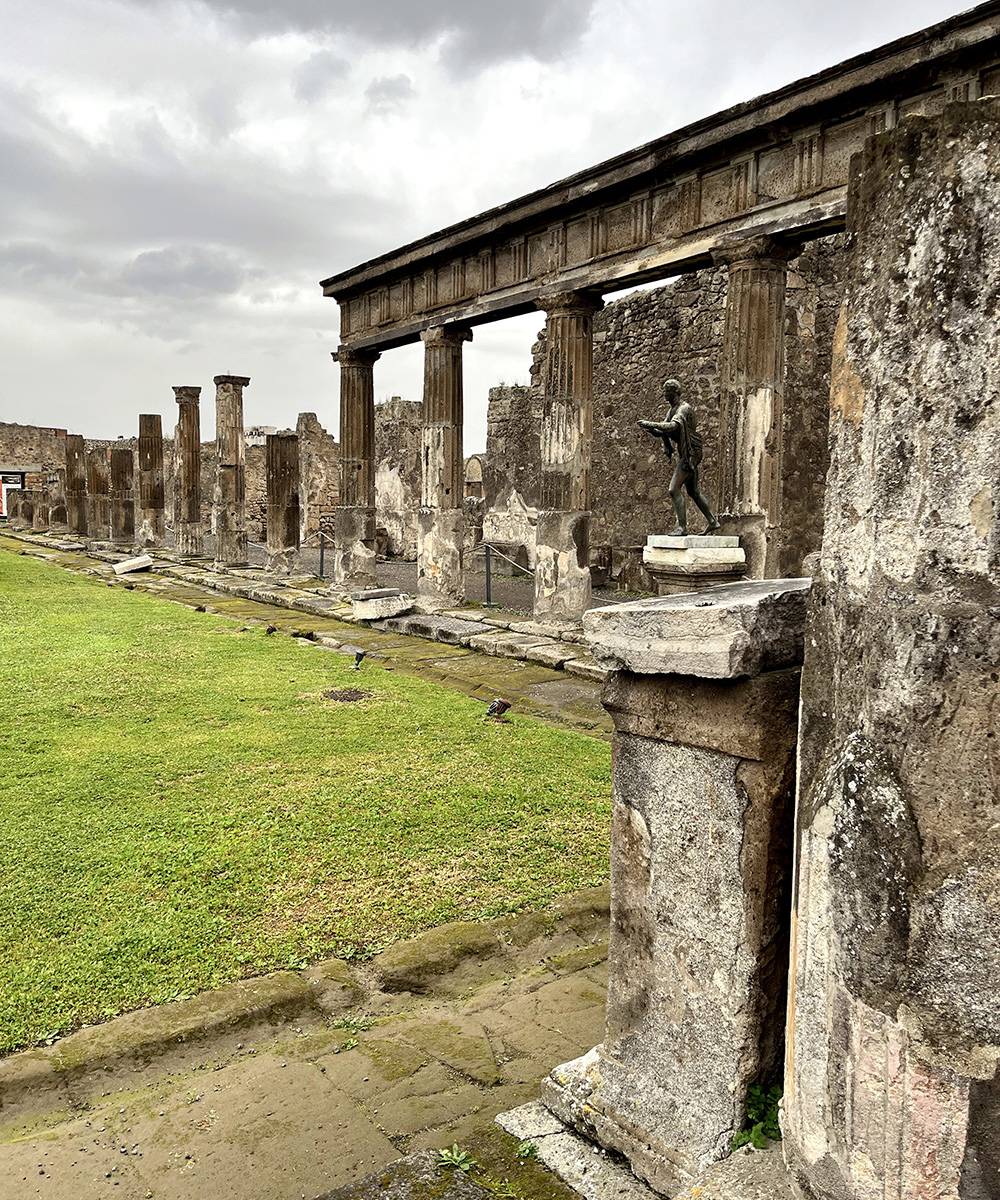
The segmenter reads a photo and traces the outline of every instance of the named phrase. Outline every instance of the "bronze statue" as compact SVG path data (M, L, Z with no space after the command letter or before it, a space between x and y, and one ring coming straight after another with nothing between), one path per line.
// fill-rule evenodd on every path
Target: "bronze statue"
M664 422L638 420L638 425L655 436L662 438L667 459L672 460L675 444L679 460L673 471L669 491L679 526L668 536L687 536L687 523L686 502L682 489L686 490L706 518L707 526L704 532L708 534L719 528L720 524L698 486L698 468L702 458L702 439L696 428L695 413L691 406L681 400L681 385L677 380L669 379L663 383L663 395L670 408Z

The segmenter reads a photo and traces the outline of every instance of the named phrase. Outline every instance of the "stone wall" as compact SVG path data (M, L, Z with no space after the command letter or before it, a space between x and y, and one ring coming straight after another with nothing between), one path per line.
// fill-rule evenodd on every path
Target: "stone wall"
M487 445L483 468L483 496L484 502L483 539L497 544L527 547L529 565L534 565L535 535L541 466L540 441L541 395L539 386L535 382L532 386L504 385L490 389L487 425ZM535 365L539 363L544 342L541 337L533 349Z
M339 447L334 437L325 430L314 413L303 413L298 416L296 430L299 440L301 504L301 541L314 543L321 527L332 535L335 510L339 495Z
M375 406L375 452L376 526L385 529L385 552L392 556L414 561L417 556L417 514L421 500L422 405L420 401L406 401L396 396Z

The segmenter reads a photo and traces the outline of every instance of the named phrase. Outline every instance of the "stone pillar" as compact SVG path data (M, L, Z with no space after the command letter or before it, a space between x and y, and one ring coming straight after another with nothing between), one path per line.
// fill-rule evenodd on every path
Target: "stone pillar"
M9 520L12 528L23 530L31 529L33 525L34 513L34 505L32 489L12 489L8 494L10 506L10 513Z
M49 528L49 503L47 493L44 489L35 489L30 493L33 505L32 529L37 532L46 532Z
M82 435L67 435L65 440L67 519L70 530L73 534L86 537L88 532L87 517L87 474L85 445Z
M684 1189L704 1167L729 1153L734 1133L744 1126L748 1086L780 1079L789 929L788 919L798 688L808 580L726 584L687 596L591 609L583 621L588 643L598 663L610 671L601 699L614 720L609 979L604 1042L583 1057L556 1069L543 1085L542 1100L560 1119L628 1159L634 1173L668 1196Z
M593 314L604 305L599 297L586 293L569 292L553 295L537 303L546 312L546 343L543 376L544 397L541 430L540 504L536 529L536 554L534 614L536 621L578 626L591 601L591 585L589 563L589 482L592 436Z
M89 538L94 541L103 542L110 538L110 510L108 453L106 449L101 448L89 451L86 456L87 476L87 522Z
M70 531L67 516L66 485L66 473L65 468L57 468L49 474L47 483L49 510L49 532L61 534Z
M135 539L135 507L133 487L134 471L134 454L131 448L112 448L110 466L110 512L111 542L132 546Z
M719 425L719 493L715 510L725 518L722 531L739 535L747 556L748 574L756 579L776 576L780 539L783 462L784 327L787 262L798 254L799 246L759 237L713 253L716 263L728 266L728 285L720 369L721 397Z
M374 394L373 367L380 354L372 349L353 350L348 346L341 346L333 358L340 364L340 478L339 501L335 519L335 537L333 577L335 585L354 590L372 587L376 584L375 554L374 425Z
M136 534L136 545L138 549L161 548L165 545L165 503L163 469L163 444L160 414L144 414L139 417L138 461L139 477L139 524Z
M300 541L299 450L297 435L289 431L267 435L266 450L267 493L267 571L288 575L297 569Z
M214 378L216 389L216 419L217 471L213 501L215 536L215 566L245 566L249 564L246 513L245 447L243 413L243 389L251 383L248 377L222 375Z
M200 556L203 552L203 526L201 510L201 458L199 401L201 388L190 386L173 387L179 409L175 437L175 496L174 509L175 549L178 554L186 556Z
M462 343L472 339L472 331L464 326L430 328L420 336L425 346L422 428L422 492L418 523L418 549L417 595L422 607L433 608L464 604L464 514L462 506L464 490Z
M831 444L823 542L812 596L803 675L790 1019L783 1116L785 1154L809 1195L847 1200L983 1200L1000 1195L1000 714L997 682L1000 659L1000 548L998 450L1000 446L1000 256L990 250L1000 240L1000 100L947 106L940 117L915 116L869 141L854 161L848 204L849 270L832 365Z

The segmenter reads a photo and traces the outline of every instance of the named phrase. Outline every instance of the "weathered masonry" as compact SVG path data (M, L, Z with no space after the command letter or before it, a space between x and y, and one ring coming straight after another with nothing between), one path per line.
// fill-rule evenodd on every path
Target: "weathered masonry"
M716 266L726 269L728 289L725 331L720 359L719 502L728 531L741 534L753 576L771 576L789 531L782 499L786 474L781 420L784 378L783 330L787 263L805 242L843 229L850 158L871 134L892 128L910 114L934 115L950 100L973 100L1000 90L1000 4L993 2L723 113L323 281L324 293L338 300L341 314L341 506L337 515L337 574L341 585L374 583L373 368L380 353L422 338L426 348L423 549L425 601L462 594L461 531L447 488L462 454L461 345L473 326L540 308L546 315L536 613L542 619L578 618L589 602L589 474L592 434L592 318L605 292Z

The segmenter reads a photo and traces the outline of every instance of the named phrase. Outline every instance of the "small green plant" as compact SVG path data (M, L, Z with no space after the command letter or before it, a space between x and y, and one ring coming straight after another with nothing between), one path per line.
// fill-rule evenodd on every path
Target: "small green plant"
M461 1151L455 1143L451 1149L438 1150L437 1167L454 1169L467 1173L478 1164L468 1151Z
M538 1147L533 1141L521 1141L517 1148L517 1154L520 1158L527 1159L533 1159L538 1157Z
M753 1085L748 1089L747 1104L747 1126L734 1136L732 1149L736 1150L749 1143L757 1150L765 1149L769 1140L782 1140L778 1119L779 1103L782 1097L782 1088L775 1083L766 1092L761 1085Z

